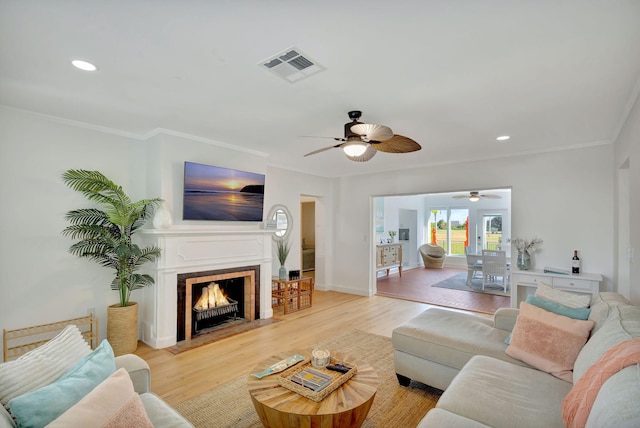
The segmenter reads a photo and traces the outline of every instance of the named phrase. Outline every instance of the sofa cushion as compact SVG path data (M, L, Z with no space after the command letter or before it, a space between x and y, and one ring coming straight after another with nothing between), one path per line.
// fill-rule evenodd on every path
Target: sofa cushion
M394 349L453 368L460 369L476 354L480 354L490 356L522 365L527 365L505 354L506 346L503 341L510 332L493 327L493 322L490 318L438 308L430 308L393 330L392 337L392 342Z
M520 308L520 313L516 322L510 343L505 352L510 356L521 360L540 370L550 373L568 382L572 382L572 371L577 356L584 345L594 324L594 321L576 320L549 312L522 301Z
M57 428L90 426L101 427L123 427L125 426L154 428L148 417L143 404L139 396L134 390L132 382L126 370L119 369L97 386L77 403L52 422L46 427Z
M614 292L601 292L593 297L589 319L595 322L596 324L592 332L592 335L599 330L609 316L613 308L619 306L628 306L632 304L628 300L618 293Z
M627 367L640 364L640 338L620 342L609 349L593 364L587 370L574 385L572 389L563 401L563 418L567 427L584 427L588 419L590 412L603 384L612 376Z
M476 421L439 408L432 408L420 422L416 428L439 427L471 428L489 428L489 427Z
M535 296L540 298L558 303L571 308L586 308L590 306L592 297L591 295L580 294L556 289L543 282L539 282L535 292Z
M602 386L590 413L585 428L617 427L640 427L640 407L638 404L638 397L640 397L640 365L635 365L626 368L614 375Z
M11 412L16 419L19 427L42 427L54 420L81 399L115 371L115 366L113 350L105 339L93 352L83 358L74 366L54 382L34 391L21 395L9 401Z
M9 410L8 403L11 399L40 388L56 380L85 356L91 352L91 348L83 338L81 333L75 325L70 325L46 343L14 360L0 364L0 400L5 408Z
M599 330L589 339L579 354L575 362L573 376L574 384L585 373L587 369L601 357L603 353L616 344L626 340L640 337L640 307L623 305L618 305L610 308L610 315Z
M498 359L482 356L476 356L463 368L440 398L436 406L437 407L489 426L498 428L527 427L564 428L561 410L562 401L573 385L536 369L515 365Z

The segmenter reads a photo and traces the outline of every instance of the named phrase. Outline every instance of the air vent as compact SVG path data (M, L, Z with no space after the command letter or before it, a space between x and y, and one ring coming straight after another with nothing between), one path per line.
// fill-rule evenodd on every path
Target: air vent
M262 66L289 82L293 83L309 76L327 69L316 62L307 55L302 53L301 50L295 47L291 47L258 63Z

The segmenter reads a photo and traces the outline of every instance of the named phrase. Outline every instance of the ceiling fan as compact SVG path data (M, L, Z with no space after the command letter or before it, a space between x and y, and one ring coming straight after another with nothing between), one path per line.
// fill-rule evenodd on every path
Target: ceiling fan
M395 134L392 131L389 127L383 125L367 124L359 121L362 111L351 111L347 113L352 121L344 125L344 137L322 137L325 138L332 138L341 143L319 149L306 154L304 156L309 156L334 148L342 148L348 159L358 162L364 162L370 160L379 151L389 153L406 153L420 150L421 146L413 140L407 137Z
M476 191L472 191L468 193L470 194L464 194L456 195L452 196L452 198L457 199L468 199L473 202L475 202L482 198L493 199L501 199L501 196L492 194L480 194L480 192Z

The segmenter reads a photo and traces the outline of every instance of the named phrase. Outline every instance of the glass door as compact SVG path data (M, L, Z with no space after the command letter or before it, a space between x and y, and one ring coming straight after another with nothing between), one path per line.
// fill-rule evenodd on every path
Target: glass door
M482 223L481 248L487 250L503 250L503 214L498 212L496 213L487 213L482 215Z

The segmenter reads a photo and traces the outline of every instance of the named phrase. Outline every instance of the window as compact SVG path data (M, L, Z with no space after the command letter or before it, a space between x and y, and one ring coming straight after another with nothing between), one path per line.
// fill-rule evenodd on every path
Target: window
M446 251L448 255L465 255L464 247L469 245L469 225L468 220L470 211L466 208L443 208L441 209L432 209L428 224L429 226L426 232L430 235L423 240L425 241L440 246Z

